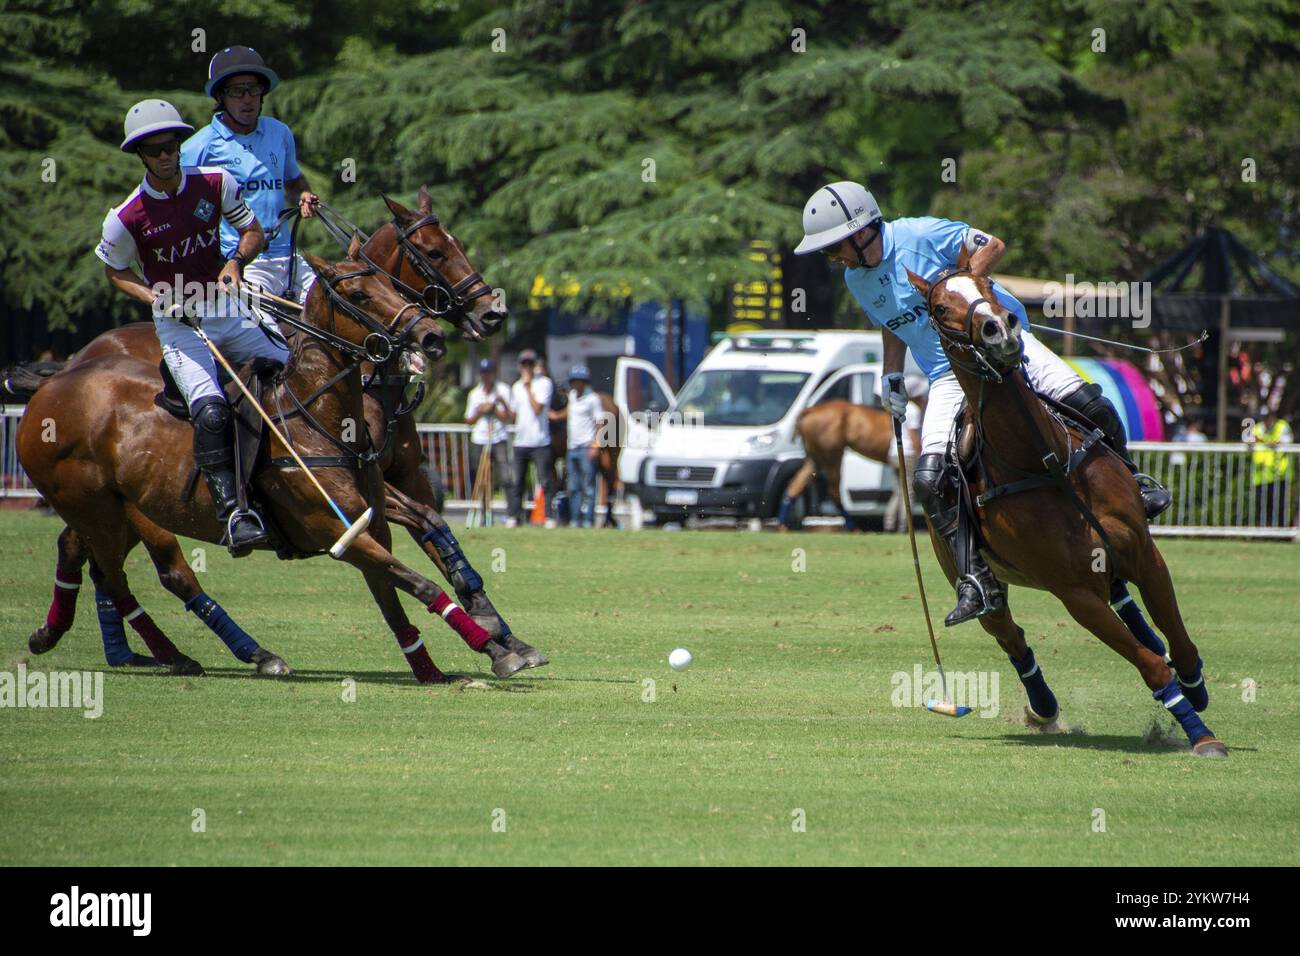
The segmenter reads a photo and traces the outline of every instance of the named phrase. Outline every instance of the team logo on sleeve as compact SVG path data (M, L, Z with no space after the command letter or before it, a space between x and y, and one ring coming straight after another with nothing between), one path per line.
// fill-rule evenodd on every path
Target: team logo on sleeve
M206 198L200 200L196 206L193 214L202 221L207 222L211 220L216 208L213 203Z

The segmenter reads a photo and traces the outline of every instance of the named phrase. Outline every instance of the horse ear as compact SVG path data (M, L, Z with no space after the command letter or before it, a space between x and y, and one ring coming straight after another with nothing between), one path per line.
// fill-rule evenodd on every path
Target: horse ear
M333 278L337 271L332 264L321 258L309 252L304 252L303 254L306 260L318 276L328 281Z
M922 296L928 298L931 286L932 285L918 275L907 269L908 279L914 287L920 292Z
M360 253L363 243L359 232L354 231L352 238L347 251L347 258L354 261Z
M386 195L382 198L392 213L400 219L405 220L412 217L412 212Z
M432 214L432 208L431 199L426 185L422 184L418 193L418 209L421 214L426 216Z

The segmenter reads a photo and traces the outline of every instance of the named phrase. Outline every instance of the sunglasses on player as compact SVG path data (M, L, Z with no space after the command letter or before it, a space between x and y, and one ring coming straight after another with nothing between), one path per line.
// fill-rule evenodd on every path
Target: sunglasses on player
M164 154L172 154L179 151L181 144L179 139L175 138L152 144L143 144L138 147L140 153L151 158L156 158Z

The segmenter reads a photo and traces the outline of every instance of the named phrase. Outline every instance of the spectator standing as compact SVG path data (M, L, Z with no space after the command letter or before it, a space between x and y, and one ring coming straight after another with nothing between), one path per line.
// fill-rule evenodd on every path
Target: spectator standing
M1278 445L1292 443L1294 439L1290 423L1279 416L1275 410L1262 409L1259 420L1248 433L1252 447L1252 483L1255 494L1257 519L1260 526L1269 527L1280 526L1286 517L1289 502L1283 499L1287 492L1288 478L1292 471L1291 453L1278 451Z
M515 523L521 518L529 462L533 465L536 481L543 486L545 512L548 516L554 489L548 414L554 390L551 380L537 371L538 357L536 352L530 349L519 353L520 378L511 388L511 404L515 426L514 449L514 486L508 504L509 515ZM546 523L548 527L554 527L554 520L548 517Z
M581 364L574 366L570 373L570 389L565 409L550 416L555 420L567 419L567 440L566 471L571 523L577 527L594 527L596 487L596 463L599 452L599 425L604 417L604 409L599 396L590 387L590 371Z
M513 486L513 481L507 441L508 433L507 427L515 418L511 402L510 390L496 379L496 366L491 359L485 358L479 362L479 383L469 392L465 414L465 422L472 426L470 439L469 474L470 488L475 487L479 465L485 448L490 448L494 489L497 484L509 491Z

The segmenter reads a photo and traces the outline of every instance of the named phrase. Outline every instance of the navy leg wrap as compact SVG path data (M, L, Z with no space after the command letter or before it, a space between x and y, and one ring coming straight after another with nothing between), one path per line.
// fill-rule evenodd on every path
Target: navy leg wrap
M96 608L103 641L105 658L108 665L116 667L128 664L133 658L133 653L128 644L123 622L115 607L111 598L96 588L95 595Z
M1175 670L1175 676L1180 688L1196 712L1201 713L1209 707L1209 695L1202 676L1203 662L1199 657L1193 674L1188 677L1184 677Z
M480 576L468 562L450 528L446 524L432 528L421 538L421 542L431 542L446 565L449 576L458 593L462 592L469 594L483 589L483 582Z
M205 594L201 594L185 602L185 609L195 614L222 640L238 660L245 663L251 663L254 653L261 648L254 639L235 623L221 606Z
M1140 608L1128 592L1122 582L1117 582L1118 588L1112 588L1112 607L1133 635L1147 648L1168 662L1167 650L1165 644L1149 625Z
M1038 716L1049 720L1057 715L1059 711L1057 700L1048 686L1030 648L1025 657L1019 661L1009 657L1026 691L1032 709Z
M788 526L791 508L794 500L789 496L783 496L781 500L777 516L778 524L782 526Z
M1171 679L1165 687L1153 693L1153 697L1162 704L1178 721L1187 735L1190 743L1195 744L1200 738L1212 734L1183 692L1176 679Z

